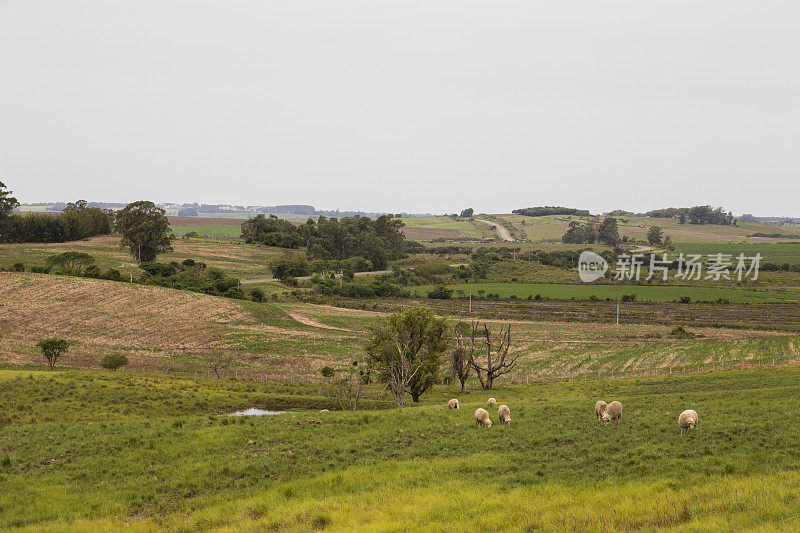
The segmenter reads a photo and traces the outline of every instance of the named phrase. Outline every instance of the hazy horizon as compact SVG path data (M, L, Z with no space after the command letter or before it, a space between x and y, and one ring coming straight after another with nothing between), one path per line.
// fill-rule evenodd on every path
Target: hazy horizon
M711 204L742 215L798 217L800 152L794 146L800 134L800 36L797 27L800 5L785 1L690 1L537 3L433 2L303 1L299 2L151 0L123 4L98 1L0 0L0 177L22 202L89 201L120 202L148 199L159 202L253 205L310 204L321 210L445 213L472 207L478 212L500 213L534 205L565 205L601 213L619 208L634 211Z

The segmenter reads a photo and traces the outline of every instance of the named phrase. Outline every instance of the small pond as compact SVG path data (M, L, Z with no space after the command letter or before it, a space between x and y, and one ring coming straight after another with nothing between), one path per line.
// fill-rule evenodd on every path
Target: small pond
M226 416L255 416L274 415L278 415L283 414L289 411L275 411L265 410L257 408L251 408L249 409L230 413Z

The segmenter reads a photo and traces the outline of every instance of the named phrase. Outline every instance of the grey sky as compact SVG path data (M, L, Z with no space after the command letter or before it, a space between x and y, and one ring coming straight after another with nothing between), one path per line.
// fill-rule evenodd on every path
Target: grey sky
M793 1L523 1L517 2L340 0L336 1L0 0L0 176L23 201L75 200L130 201L138 199L248 204L310 203L320 208L449 212L468 206L491 213L532 205L567 205L599 211L714 203L738 212L800 216L800 147L800 3Z

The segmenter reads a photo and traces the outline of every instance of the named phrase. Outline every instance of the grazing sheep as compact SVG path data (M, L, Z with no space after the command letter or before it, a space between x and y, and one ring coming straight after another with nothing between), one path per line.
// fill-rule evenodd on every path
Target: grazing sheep
M596 402L595 407L595 414L597 419L601 419L608 405L605 401L601 400L600 400Z
M448 409L459 409L459 400L457 399L450 399L447 405Z
M320 412L329 412L329 410L327 409L321 409Z
M507 405L504 404L499 406L498 413L498 417L501 423L508 425L510 425L511 421L510 410Z
M497 406L497 402L495 398L489 398L487 402L488 405L492 407L496 407Z
M698 417L697 413L693 410L685 410L679 415L678 419L678 423L681 429L681 433L682 435L685 429L687 431L695 428L698 422Z
M478 408L475 412L475 416L476 422L478 427L484 427L488 428L491 427L492 423L486 410L482 408Z
M622 404L618 401L613 401L608 404L602 416L602 420L606 422L614 420L619 420L621 416L623 408Z

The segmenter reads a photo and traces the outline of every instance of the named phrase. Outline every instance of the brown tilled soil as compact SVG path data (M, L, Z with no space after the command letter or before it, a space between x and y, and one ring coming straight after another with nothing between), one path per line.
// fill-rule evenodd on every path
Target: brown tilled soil
M215 356L231 356L238 362L235 368L226 372L240 376L276 380L285 379L300 380L317 375L324 364L320 356L311 354L306 356L250 353L237 348L226 335L248 329L262 331L265 336L285 336L292 331L261 324L243 307L233 300L184 291L90 279L25 273L1 272L0 280L0 364L42 364L44 360L35 343L42 339L56 337L70 340L71 346L62 363L69 366L97 368L102 357L109 353L125 353L129 359L129 367L138 369L209 373L207 360Z

